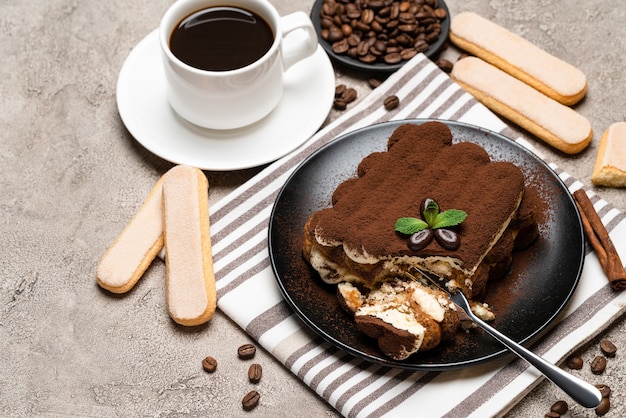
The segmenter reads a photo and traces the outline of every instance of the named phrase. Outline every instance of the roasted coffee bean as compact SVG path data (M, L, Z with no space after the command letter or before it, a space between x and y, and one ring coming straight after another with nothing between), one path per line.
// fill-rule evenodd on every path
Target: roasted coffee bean
M214 357L210 356L206 356L202 361L202 366L204 370L210 373L216 372L215 371L217 367L217 361Z
M321 28L328 29L329 29L332 27L333 23L332 19L328 18L329 17L325 17L320 20L320 24Z
M400 53L401 58L404 60L408 60L414 57L418 53L415 49L411 48L407 48L409 49L403 49Z
M258 405L260 400L260 395L258 391L252 390L243 397L242 402L242 406L244 410L249 411L253 409Z
M446 73L450 73L451 72L453 68L453 64L448 60L443 58L440 58L435 61L435 63L442 71Z
M368 7L373 8L371 9L377 10L382 9L385 4L382 0L370 0L368 3Z
M406 33L402 33L395 37L395 39L396 43L401 46L408 47L406 46L411 46L414 42L413 38L407 34ZM402 50L400 47L398 52Z
M609 398L603 398L600 403L595 409L595 412L597 416L602 416L609 412L610 408L610 402Z
M327 40L332 43L336 42L344 38L344 36L341 30L341 29L336 26L332 26L328 28L329 32L329 34Z
M425 41L421 39L419 39L415 42L414 47L417 52L425 52L428 50L429 46L429 44Z
M346 6L345 12L347 17L351 19L356 19L360 18L361 14L359 8L357 8L356 4L352 3L348 3Z
M437 1L411 0L398 2L389 0L348 1L324 0L320 13L320 21L321 37L330 43L334 53L340 55L344 54L366 63L375 62L385 62L391 65L410 59L419 52L424 52L440 37L442 21L448 18L445 9L437 7ZM389 47L396 46L397 50L383 50L381 41ZM369 46L361 46L358 51L352 49L365 40ZM343 41L349 39L347 48ZM402 53L398 57L391 53ZM404 48L412 50L403 53ZM416 46L417 40L422 41Z
M257 383L261 380L262 374L262 367L260 364L254 363L249 367L248 374L249 381L252 383Z
M344 84L340 84L335 87L335 97L341 97L341 96L345 91L347 88L348 87Z
M399 106L399 99L397 96L393 95L392 96L386 97L383 102L384 106L385 109L389 111L389 110L393 110Z
M341 97L346 103L350 103L356 100L357 96L357 91L353 88L348 88L342 93Z
M435 42L438 39L440 32L436 30L433 31L428 33L425 38L425 41L430 44Z
M338 98L333 101L333 105L334 109L342 111L346 109L347 107L347 103L342 98Z
M387 47L387 42L383 40L377 40L374 45L374 49L375 49L381 53L386 51Z
M348 45L351 45L349 46L354 47L358 45L361 41L361 37L353 33L347 38Z
M561 400L557 401L551 406L550 411L558 414L561 415L565 414L568 410L568 404L564 400Z
M377 57L378 57L384 54L380 51L373 46L374 47L370 47L369 52L371 54Z
M600 348L604 355L611 358L615 357L617 349L613 342L609 340L604 340L600 342Z
M368 79L368 84L372 90L379 86L382 82L379 80L375 78L372 78Z
M399 63L402 59L401 54L396 52L397 53L393 53L387 54L384 56L384 61L389 64L395 64Z
M356 47L356 49L357 55L362 56L366 56L369 51L369 46L367 42L365 41L361 41Z
M606 363L606 358L603 356L597 356L592 360L591 365L591 369L592 373L598 375L603 373L606 367L607 361Z
M583 365L583 359L579 356L570 356L567 361L567 365L570 369L574 369L578 370L582 369Z
M560 418L561 415L555 412L551 411L548 411L544 416L544 418Z
M398 24L398 29L406 34L411 34L416 33L417 29L418 29L418 25L414 24L400 24L399 26Z
M334 53L338 54L342 54L346 53L349 49L350 47L347 41L347 39L343 39L334 43L333 43L331 47Z
M361 15L361 22L362 22L367 25L371 24L374 20L375 16L374 11L370 9L364 9Z
M252 344L244 344L238 348L237 352L240 359L250 359L254 357L256 352L256 347Z
M608 385L604 384L596 384L595 386L600 392L603 398L606 398L610 397L611 392L611 388Z
M369 53L363 56L359 56L359 61L366 63L372 63L376 62L377 58L375 55Z
M436 18L440 20L444 20L447 16L447 13L445 9L441 8L438 8L434 10L433 13Z

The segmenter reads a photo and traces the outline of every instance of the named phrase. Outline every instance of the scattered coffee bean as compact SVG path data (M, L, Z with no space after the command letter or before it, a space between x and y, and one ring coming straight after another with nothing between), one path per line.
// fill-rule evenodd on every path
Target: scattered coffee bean
M551 412L547 412L544 416L546 418L560 418L560 414L556 413L557 412L549 411Z
M617 349L613 342L609 340L602 340L600 344L600 348L606 357L612 358L615 357Z
M216 372L215 371L217 367L217 361L214 357L210 356L208 356L202 360L202 366L204 370L210 373Z
M389 111L394 109L398 107L399 105L399 99L397 96L393 95L392 96L386 97L383 102L385 109Z
M320 13L321 37L330 44L334 53L347 56L364 63L385 62L389 64L395 64L409 59L418 53L427 51L431 45L440 38L442 21L447 18L446 10L438 7L436 1L413 0L391 1L374 0L351 2L332 0L324 0Z
M574 369L578 370L582 369L583 365L583 359L579 356L570 356L567 361L567 365L570 369Z
M560 415L561 415L565 414L568 410L568 403L563 400L559 400L552 405L550 409L551 412L554 412Z
M347 108L347 104L343 99L339 98L338 98L333 101L333 107L337 110L343 111L344 110Z
M602 416L609 412L610 408L610 402L609 398L603 398L600 403L595 409L595 412L597 416Z
M341 97L346 103L350 103L356 100L357 96L357 91L353 88L348 88L342 93Z
M347 88L347 86L343 84L340 84L336 86L335 91L335 96L336 98L341 97Z
M350 88L343 84L338 84L335 89L335 98L333 102L333 107L337 110L342 111L346 109L348 104L356 100L357 96L357 92L354 88Z
M256 352L256 347L252 344L245 344L241 346L240 346L237 351L240 359L250 359L254 357Z
M603 398L609 398L611 393L611 389L608 385L604 384L596 384L595 386L600 392Z
M370 78L369 80L368 78L368 83L371 89L374 89L378 87L378 86L383 82L375 78Z
M452 71L453 67L453 63L448 60L443 58L440 58L435 61L435 64L444 72L449 74Z
M598 375L603 373L606 367L607 361L606 363L606 358L603 356L597 356L592 360L591 365L591 369L592 373Z
M244 410L249 411L253 409L258 405L260 400L260 395L258 391L252 390L243 397L242 402L242 406Z
M262 367L260 364L254 363L249 367L248 374L249 381L252 383L257 383L261 380L262 374Z

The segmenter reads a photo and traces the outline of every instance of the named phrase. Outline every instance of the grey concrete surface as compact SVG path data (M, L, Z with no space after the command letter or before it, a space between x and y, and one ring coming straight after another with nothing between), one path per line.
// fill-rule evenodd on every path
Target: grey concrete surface
M119 70L132 47L157 26L171 0L46 0L0 0L0 356L0 416L242 416L240 399L252 388L246 377L247 365L236 359L236 348L251 339L219 311L207 326L187 331L172 324L164 307L164 265L156 261L131 294L117 298L97 288L93 272L100 257L137 209L157 179L172 165L148 152L128 134L117 113L115 90ZM537 143L539 150L591 187L589 180L600 134L613 122L626 120L626 9L620 0L587 1L449 0L450 12L473 10L510 29L583 70L590 80L587 98L575 108L591 120L595 133L591 147L577 156L565 156ZM257 388L262 394L261 404L250 416L293 416L297 409L312 417L337 416L336 412L262 350L257 356L266 373ZM613 388L611 417L624 416L626 330L621 317L603 333L579 351L587 364L598 352L599 337L612 339L620 349L601 379ZM512 417L543 416L553 402L564 396L549 383L542 383L507 414ZM215 202L255 173L257 168L234 172L209 172L211 202ZM364 76L337 70L337 81L356 86L362 99L368 92ZM311 8L312 0L272 0L282 14ZM626 191L601 188L595 190L622 210L626 210ZM219 359L218 374L206 375L199 364L208 353ZM594 412L574 407L566 417L595 416ZM578 374L593 381L599 380L585 368ZM454 60L459 53L450 47L444 54ZM416 416L426 416L425 411L416 411Z

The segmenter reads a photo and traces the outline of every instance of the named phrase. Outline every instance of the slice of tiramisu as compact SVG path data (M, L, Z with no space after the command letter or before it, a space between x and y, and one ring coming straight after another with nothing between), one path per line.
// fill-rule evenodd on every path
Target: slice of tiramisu
M350 283L339 287L340 301L353 313L360 330L377 339L384 353L400 360L415 352L431 349L452 333L448 331L458 323L447 314L457 315L446 295L419 298L425 285L413 283L411 270L420 267L445 277L450 288L459 288L473 301L476 313L484 319L493 319L493 315L481 301L485 294L488 280L503 276L511 265L513 249L528 246L537 236L535 199L526 190L523 173L514 164L507 162L493 162L482 147L468 142L453 143L450 129L443 123L429 122L422 124L405 124L397 128L389 139L387 151L370 154L360 164L355 177L340 184L332 196L332 207L315 212L305 224L304 256L325 282L335 284ZM396 331L400 334L412 334L403 341L413 340L414 344L404 344L402 348L389 349L390 334ZM444 332L442 316L433 313L442 310L446 316Z

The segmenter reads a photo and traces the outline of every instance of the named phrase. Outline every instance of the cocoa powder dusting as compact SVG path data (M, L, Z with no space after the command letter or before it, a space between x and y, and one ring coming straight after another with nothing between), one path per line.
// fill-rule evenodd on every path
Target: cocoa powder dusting
M440 255L460 258L468 269L476 264L504 223L516 209L524 190L524 176L514 164L506 162L492 162L483 147L467 142L453 144L450 129L440 122L429 122L420 125L408 124L398 127L389 139L387 152L372 153L359 164L356 177L340 185L333 196L333 207L316 213L314 219L315 230L325 239L340 241L355 249L362 248L366 253L374 256L403 255ZM440 210L456 209L465 211L468 215L464 222L455 229L461 236L461 246L455 251L446 250L433 241L425 248L417 252L409 250L406 243L407 236L395 232L395 221L401 217L419 217L419 203L428 196L439 203Z

